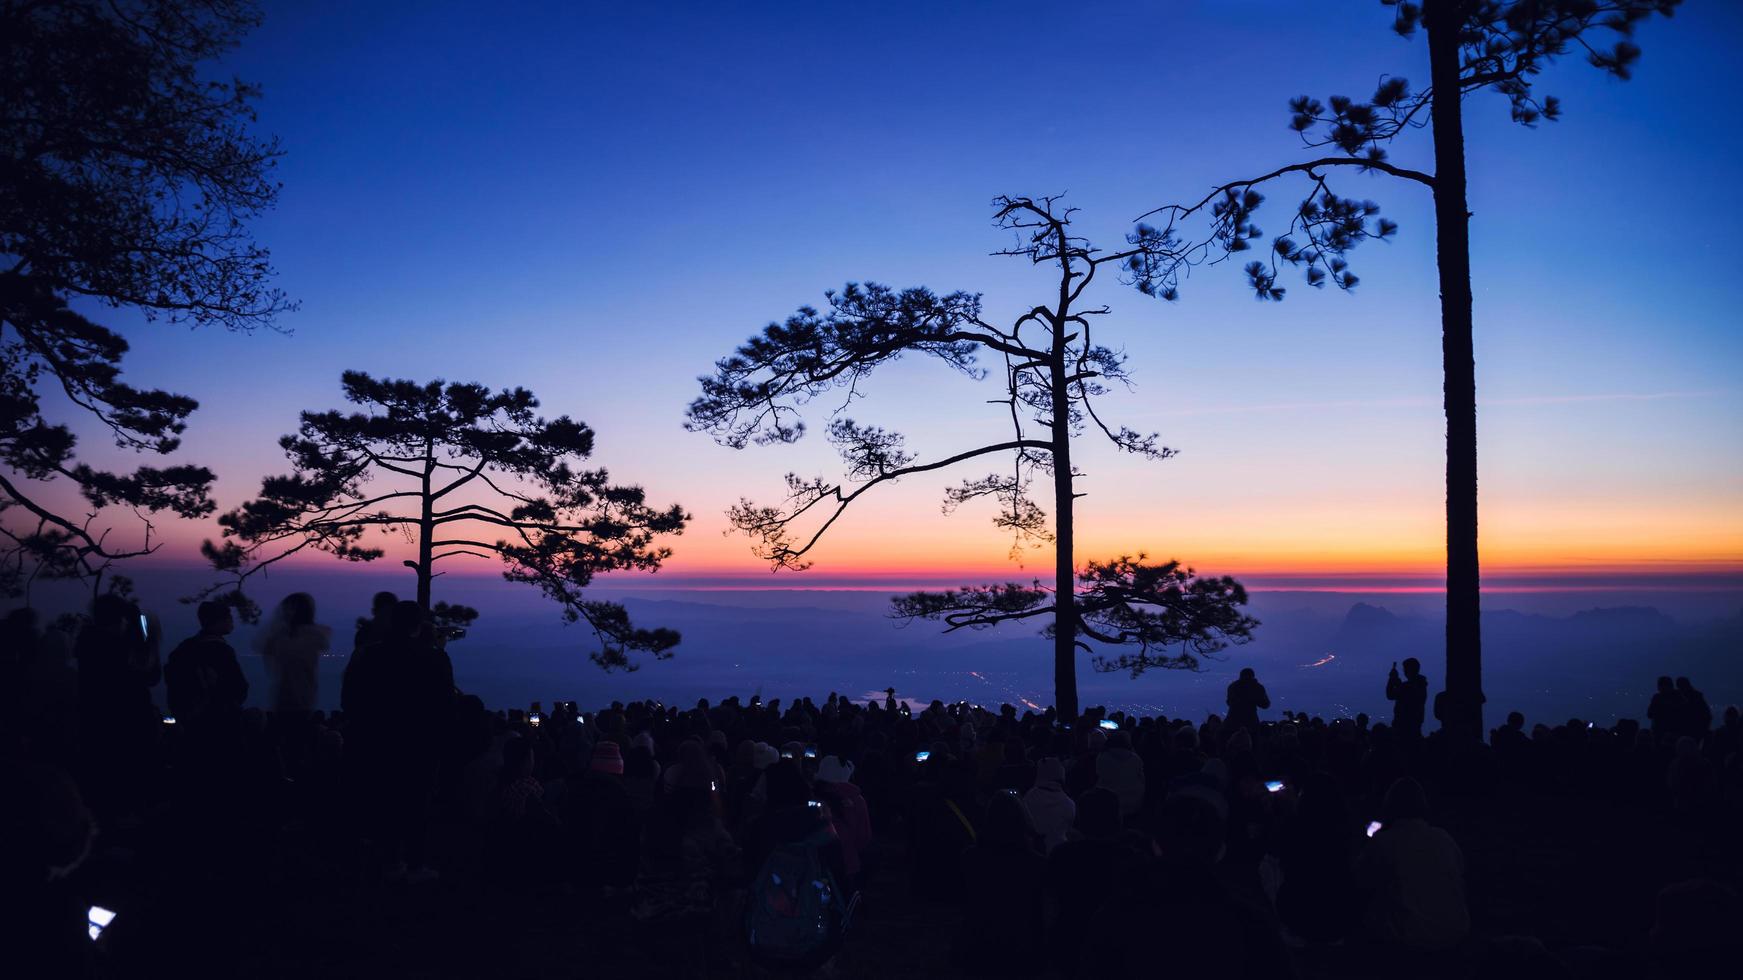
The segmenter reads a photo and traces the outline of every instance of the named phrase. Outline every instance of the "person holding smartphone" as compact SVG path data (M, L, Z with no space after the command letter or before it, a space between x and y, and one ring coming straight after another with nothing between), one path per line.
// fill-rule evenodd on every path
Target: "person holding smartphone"
M1392 666L1386 687L1386 697L1395 703L1393 726L1400 735L1410 738L1420 738L1425 716L1428 681L1422 673L1419 660L1412 657L1403 661L1404 678L1399 677L1399 665L1395 662Z
M155 631L150 620L135 603L116 593L107 593L94 600L90 620L80 632L76 645L81 754L83 760L81 785L89 790L89 801L102 817L116 816L137 794L132 792L154 765L161 718L149 692L162 678Z
M1245 728L1257 732L1259 725L1258 711L1271 707L1268 694L1263 685L1257 680L1255 671L1250 666L1240 669L1238 678L1228 686L1226 694L1227 713L1224 723L1225 731L1231 734L1237 730Z

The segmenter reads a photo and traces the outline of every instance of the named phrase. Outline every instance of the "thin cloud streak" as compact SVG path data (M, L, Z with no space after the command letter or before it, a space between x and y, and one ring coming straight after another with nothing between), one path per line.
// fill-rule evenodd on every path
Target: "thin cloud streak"
M1439 399L1423 397L1388 399L1355 399L1269 403L1245 405L1210 406L1140 413L1139 417L1162 418L1352 409L1420 408L1437 410L1442 406ZM1734 389L1635 393L1613 393L1521 396L1505 398L1479 399L1479 407L1538 406L1614 402L1643 402L1730 397L1739 394Z

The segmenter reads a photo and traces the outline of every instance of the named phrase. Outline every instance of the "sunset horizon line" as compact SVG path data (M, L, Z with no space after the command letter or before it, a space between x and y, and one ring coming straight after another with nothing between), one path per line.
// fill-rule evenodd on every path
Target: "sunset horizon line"
M853 569L774 572L730 566L704 566L654 572L622 571L597 576L590 589L666 591L896 591L945 588L1051 579L1050 572L1028 569L973 567L942 569L871 567ZM1572 560L1559 564L1531 563L1490 565L1483 572L1483 592L1500 594L1545 591L1658 591L1681 589L1743 592L1743 560L1666 559L1626 561ZM1207 575L1231 575L1251 591L1276 592L1307 591L1433 594L1444 590L1444 570L1418 566L1382 566L1359 568L1335 564L1320 568L1200 569ZM401 573L395 563L324 562L312 560L285 562L278 570L299 575L365 575L383 577ZM472 561L445 571L441 577L474 581L500 578L500 573L483 561ZM206 569L197 562L163 560L151 563L156 569L186 573Z

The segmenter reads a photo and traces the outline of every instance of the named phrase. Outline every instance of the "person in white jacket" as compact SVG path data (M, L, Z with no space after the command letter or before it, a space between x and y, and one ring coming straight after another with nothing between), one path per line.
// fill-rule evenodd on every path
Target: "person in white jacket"
M319 658L330 648L332 630L315 622L316 609L313 598L306 593L293 593L282 600L258 643L270 680L270 709L289 720L308 715L317 706Z
M1130 734L1124 731L1117 731L1108 736L1106 748L1096 756L1097 786L1114 792L1120 799L1122 817L1129 819L1139 812L1143 804L1146 784L1143 760L1132 750Z
M1031 815L1035 830L1043 837L1044 852L1050 852L1065 840L1075 821L1076 804L1064 790L1065 768L1060 759L1050 756L1039 760L1034 786L1025 794L1023 800Z
M1414 779L1400 778L1389 788L1382 805L1382 827L1368 842L1356 862L1356 882L1370 894L1365 917L1366 927L1376 942L1426 951L1442 951L1458 946L1470 932L1470 917L1466 900L1463 854L1449 833L1427 823L1428 807L1423 789Z

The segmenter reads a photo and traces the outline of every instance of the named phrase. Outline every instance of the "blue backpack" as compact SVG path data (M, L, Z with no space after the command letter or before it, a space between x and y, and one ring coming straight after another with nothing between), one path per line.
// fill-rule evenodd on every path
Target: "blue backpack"
M831 839L826 826L801 839L783 844L770 853L751 883L746 918L746 933L751 957L764 965L805 969L816 967L833 955L844 935L851 908L829 868L822 859L821 850Z

